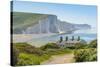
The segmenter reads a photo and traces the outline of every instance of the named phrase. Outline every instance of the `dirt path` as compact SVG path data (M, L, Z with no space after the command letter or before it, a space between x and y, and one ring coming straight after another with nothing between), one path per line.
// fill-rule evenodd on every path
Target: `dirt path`
M73 59L74 55L72 54L67 54L63 55L59 55L53 56L48 60L40 64L59 64L70 63L74 62Z

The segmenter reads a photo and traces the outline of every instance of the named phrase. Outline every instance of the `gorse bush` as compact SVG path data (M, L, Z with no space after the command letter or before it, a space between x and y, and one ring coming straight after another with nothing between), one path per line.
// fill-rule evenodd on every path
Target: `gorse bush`
M27 65L40 65L40 63L48 59L49 59L50 56L45 54L41 56L40 56L33 54L21 53L19 56L19 60L17 64L18 65L22 65L20 66Z
M76 49L83 49L87 47L87 44L80 43L76 43L74 47Z
M17 43L13 45L17 46L15 47L21 51L19 52L22 52L32 54L42 55L43 53L43 51L38 48L37 48L26 43Z
M46 50L45 53L49 55L54 55L65 54L72 53L72 51L68 49L55 49L57 50L53 49L48 49L50 50Z
M21 66L26 65L35 65L33 64L37 65L35 64L40 64L40 62L38 56L30 54L22 53L19 55L19 60L17 64L18 65L23 65Z
M15 59L14 59L15 61L17 57L18 60L15 65L19 65L17 66L22 65L20 66L27 65L37 65L38 63L38 65L42 62L50 58L51 55L45 54L43 50L40 49L30 45L26 43L14 43L14 47L18 50L19 50L19 55L14 55ZM14 52L15 54L17 51ZM16 49L12 50L14 51Z
M74 51L74 56L76 57L74 57L77 63L78 62L91 61L96 61L97 59L97 40L94 40L92 41L88 44L84 45L82 44L76 44L75 48L77 49Z
M90 42L89 47L92 48L97 48L97 40L94 40Z
M50 49L59 49L60 47L55 43L49 43L43 46L39 48L43 50Z
M96 61L97 59L97 50L93 48L89 48L91 49L83 49L75 50L74 55L76 57L74 57L77 63L78 62L91 61Z

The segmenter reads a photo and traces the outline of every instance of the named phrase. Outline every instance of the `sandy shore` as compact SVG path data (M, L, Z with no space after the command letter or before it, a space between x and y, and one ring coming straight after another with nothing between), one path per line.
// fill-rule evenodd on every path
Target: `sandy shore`
M56 34L55 33L51 33L49 34L13 34L13 42L27 42L33 39L45 37L51 36Z

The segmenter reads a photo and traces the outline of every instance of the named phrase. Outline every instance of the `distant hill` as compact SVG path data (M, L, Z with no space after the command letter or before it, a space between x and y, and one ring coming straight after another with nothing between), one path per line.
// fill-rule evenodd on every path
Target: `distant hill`
M85 29L90 28L91 28L91 26L87 24L74 24L62 21L59 20L56 15L44 14L29 13L21 12L13 12L13 16L12 14L13 18L13 33L16 34L35 34L39 33L37 34L42 33L58 33L62 32L63 33L67 33L72 32L79 29L82 29L87 28Z

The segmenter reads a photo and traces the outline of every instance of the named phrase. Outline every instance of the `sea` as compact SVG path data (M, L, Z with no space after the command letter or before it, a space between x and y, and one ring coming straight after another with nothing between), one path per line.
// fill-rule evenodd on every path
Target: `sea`
M80 39L83 40L84 40L88 43L89 43L93 40L97 39L97 34L96 30L92 29L88 29L84 30L85 29L82 30L78 30L72 33L69 34L67 33L58 34L60 33L56 34L57 33L42 34L34 34L26 35L20 34L20 36L15 36L17 35L16 33L13 37L13 42L26 42L34 46L39 47L48 43L57 43L55 42L59 41L60 37L64 37L63 38L64 41L67 35L68 39L71 39L73 35L75 39L79 38L77 37L80 36Z

